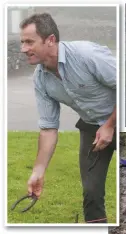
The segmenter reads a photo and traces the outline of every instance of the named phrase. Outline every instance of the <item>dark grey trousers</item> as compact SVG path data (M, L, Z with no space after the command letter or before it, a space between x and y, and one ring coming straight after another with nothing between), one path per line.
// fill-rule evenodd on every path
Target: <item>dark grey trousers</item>
M105 185L107 173L110 161L113 153L116 148L116 132L114 135L112 143L107 147L103 150L98 152L94 152L90 154L88 154L96 135L96 131L98 130L99 126L84 123L81 119L77 122L76 126L80 131L80 150L79 157L80 167L80 171L83 189L83 211L86 223L107 223L107 219L105 209L105 199L104 201L105 193Z

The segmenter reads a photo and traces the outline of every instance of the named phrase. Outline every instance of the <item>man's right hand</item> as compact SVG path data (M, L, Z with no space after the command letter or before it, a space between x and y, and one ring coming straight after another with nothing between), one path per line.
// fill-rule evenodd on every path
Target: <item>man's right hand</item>
M39 200L42 191L43 189L44 181L44 177L40 177L37 172L33 172L31 176L28 181L28 194L31 195L32 195L33 192L37 197Z

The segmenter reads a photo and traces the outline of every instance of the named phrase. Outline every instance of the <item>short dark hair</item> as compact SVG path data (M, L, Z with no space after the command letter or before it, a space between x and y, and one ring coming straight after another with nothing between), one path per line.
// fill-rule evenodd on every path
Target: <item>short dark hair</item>
M36 28L36 33L42 37L44 39L46 39L49 35L54 34L56 38L56 42L59 42L59 31L55 22L51 16L51 15L47 13L42 13L44 14L35 14L23 20L20 24L20 28L23 29L29 25L30 24L35 24Z

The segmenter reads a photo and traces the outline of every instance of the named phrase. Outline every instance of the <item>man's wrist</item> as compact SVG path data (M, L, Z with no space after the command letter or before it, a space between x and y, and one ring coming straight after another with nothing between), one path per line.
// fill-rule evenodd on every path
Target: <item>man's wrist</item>
M32 174L34 174L32 175L36 174L39 176L37 177L41 177L40 178L44 176L45 172L45 167L43 165L39 164L34 166Z
M111 120L107 120L109 121L106 121L105 125L107 128L111 128L115 129L116 125L116 122Z
M116 107L115 107L111 115L108 119L105 124L106 126L106 127L115 129L116 125Z

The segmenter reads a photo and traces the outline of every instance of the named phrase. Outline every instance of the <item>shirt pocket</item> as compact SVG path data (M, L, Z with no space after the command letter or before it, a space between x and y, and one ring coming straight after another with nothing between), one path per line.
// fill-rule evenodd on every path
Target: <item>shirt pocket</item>
M98 86L95 84L82 84L80 83L76 86L78 87L72 88L70 88L70 91L73 92L73 93L78 95L84 97L90 98L97 95L98 93Z

